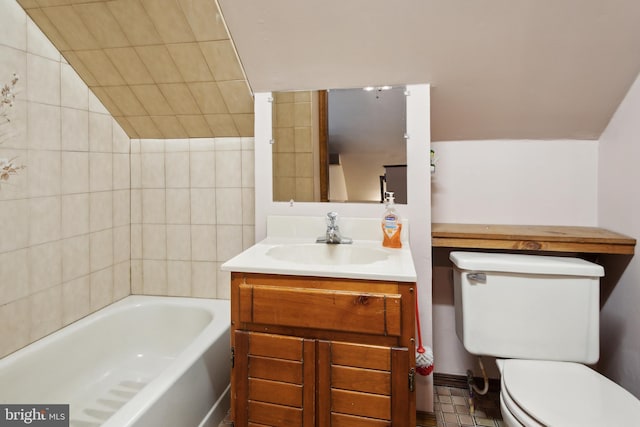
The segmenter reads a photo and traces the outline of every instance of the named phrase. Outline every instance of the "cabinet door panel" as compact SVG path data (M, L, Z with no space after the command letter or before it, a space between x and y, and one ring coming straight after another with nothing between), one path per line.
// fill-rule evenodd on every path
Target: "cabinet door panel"
M331 371L331 383L333 388L350 390L370 393L391 395L391 377L390 372L340 366L332 366Z
M269 334L255 333L251 335L250 347L249 350L251 355L268 357L291 360L302 361L303 338L293 337Z
M242 284L240 288L240 300L239 317L241 322L317 329L391 336L401 336L401 296L397 294L377 294L347 291L306 289Z
M391 369L390 347L386 347L338 342L331 342L331 363L334 365L340 365L387 371Z
M278 359L259 357L249 357L249 377L292 383L301 383L303 374L301 362L291 361Z
M388 420L391 419L391 397L387 396L336 389L331 389L331 404L332 412L336 413L340 413Z
M289 406L302 407L303 402L302 393L303 389L302 385L293 384L250 378L249 381L249 399L253 401L258 401Z
M355 416L351 415L339 414L333 413L335 414L331 414L331 427L391 427L392 425L390 421L386 420L380 420L363 417Z
M248 409L249 419L251 423L265 424L266 425L276 427L281 427L302 426L302 409L279 405L272 404L261 402L254 402L250 401Z

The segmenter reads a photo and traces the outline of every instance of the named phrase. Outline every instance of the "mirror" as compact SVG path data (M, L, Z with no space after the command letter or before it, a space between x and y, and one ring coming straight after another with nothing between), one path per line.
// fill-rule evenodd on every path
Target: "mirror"
M406 192L406 106L405 87L379 87L309 91L274 92L272 105L273 165L273 201L317 202L321 201L382 203L384 191L394 191L397 203L403 204L407 203Z

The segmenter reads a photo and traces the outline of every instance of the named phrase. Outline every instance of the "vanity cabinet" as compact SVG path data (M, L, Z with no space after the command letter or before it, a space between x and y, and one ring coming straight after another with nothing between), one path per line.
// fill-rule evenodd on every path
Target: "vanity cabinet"
M232 272L232 334L233 362L231 392L232 398L232 417L236 427L265 426L404 427L415 427L415 393L413 384L415 372L415 283L243 273Z

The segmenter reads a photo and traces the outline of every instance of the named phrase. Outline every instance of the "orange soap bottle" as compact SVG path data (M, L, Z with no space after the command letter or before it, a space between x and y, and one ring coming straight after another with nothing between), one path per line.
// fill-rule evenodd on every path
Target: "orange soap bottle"
M382 244L384 247L395 248L402 248L401 235L402 226L400 217L395 210L394 197L394 192L386 192L386 208L385 213L382 219L382 223L383 239Z

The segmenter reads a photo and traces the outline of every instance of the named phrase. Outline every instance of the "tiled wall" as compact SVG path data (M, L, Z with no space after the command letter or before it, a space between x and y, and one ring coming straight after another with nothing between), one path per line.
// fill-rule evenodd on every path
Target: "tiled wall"
M131 212L132 228L132 293L137 294L229 298L229 273L220 271L221 264L254 243L254 161L253 138L202 138L169 140L132 140L131 168L132 200Z
M314 157L313 140L318 131L314 129L314 123L317 127L317 120L314 121L314 110L316 113L317 98L314 92L306 91L298 92L282 92L274 93L273 114L273 140L273 195L275 201L288 201L292 199L296 201L306 202L316 200L316 192L319 199L319 180L317 192L314 186L314 166L317 162Z
M0 145L0 158L14 158L27 167L0 186L0 356L7 354L130 293L130 230L129 139L126 135L59 53L14 1L1 1L0 6L0 85L8 82L15 71L19 76L17 101L11 111L13 119L8 129L12 134Z

